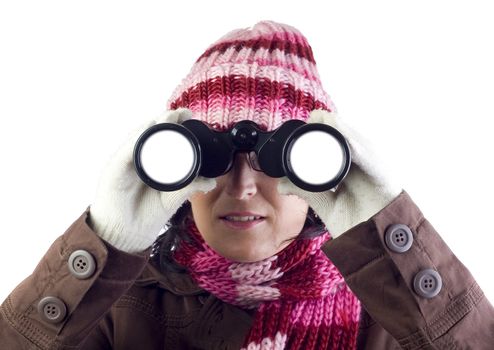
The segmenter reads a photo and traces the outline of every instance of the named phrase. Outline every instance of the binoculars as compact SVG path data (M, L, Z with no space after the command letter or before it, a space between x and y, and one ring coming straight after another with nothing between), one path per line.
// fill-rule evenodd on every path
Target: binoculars
M185 187L198 176L213 178L225 174L231 169L237 152L247 152L251 165L255 170L264 172L268 176L276 178L286 176L297 186L307 191L318 192L335 189L348 173L351 162L350 149L346 140L340 132L331 126L320 123L306 123L300 120L288 120L271 132L263 131L255 122L248 120L239 121L226 131L217 131L207 124L195 119L189 119L180 124L170 123L160 123L149 128L140 135L134 147L134 164L137 174L144 183L159 191L174 191Z

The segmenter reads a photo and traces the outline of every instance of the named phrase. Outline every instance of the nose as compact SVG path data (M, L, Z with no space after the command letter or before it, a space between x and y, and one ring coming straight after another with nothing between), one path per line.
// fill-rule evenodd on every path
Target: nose
M225 188L227 193L231 196L239 200L247 200L252 197L257 193L257 172L251 167L247 152L242 152L235 155L234 161L231 170L225 175L226 179L226 183Z

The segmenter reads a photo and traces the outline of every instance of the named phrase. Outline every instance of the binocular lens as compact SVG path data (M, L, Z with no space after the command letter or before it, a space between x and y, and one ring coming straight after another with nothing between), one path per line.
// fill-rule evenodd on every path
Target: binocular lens
M313 130L303 134L294 141L288 154L288 161L295 176L307 184L320 185L328 183L336 179L341 172L345 156L339 142L330 134L319 130Z
M197 152L190 140L187 136L173 129L165 129L147 133L142 136L137 145L135 161L136 166L139 170L140 177L149 185L157 189L164 189L169 190L178 189L193 181L191 175L198 166Z

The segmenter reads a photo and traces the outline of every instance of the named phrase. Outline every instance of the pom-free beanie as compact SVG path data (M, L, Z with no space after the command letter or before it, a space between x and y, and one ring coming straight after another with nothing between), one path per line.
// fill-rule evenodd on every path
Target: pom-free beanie
M221 131L225 130L240 120L253 120L265 130L270 131L278 127L285 121L291 119L307 120L311 111L315 109L322 109L334 112L335 107L329 96L322 87L312 50L306 38L294 27L270 21L261 21L251 28L233 30L211 45L196 61L189 73L175 90L168 102L168 110L183 107L189 108L193 113L193 118L198 119Z

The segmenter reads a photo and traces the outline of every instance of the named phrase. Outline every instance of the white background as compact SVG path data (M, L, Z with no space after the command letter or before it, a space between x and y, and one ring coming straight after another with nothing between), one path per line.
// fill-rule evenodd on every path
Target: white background
M494 95L493 12L488 1L296 1L191 2L149 1L15 1L0 2L0 125L1 189L0 300L4 299L13 288L32 271L53 240L64 232L92 201L101 170L110 156L137 126L161 113L170 94L207 46L232 29L250 26L263 19L270 19L296 26L307 37L313 49L323 83L342 116L375 143L380 153L398 172L404 187L454 252L472 272L490 300L494 301L493 199Z

